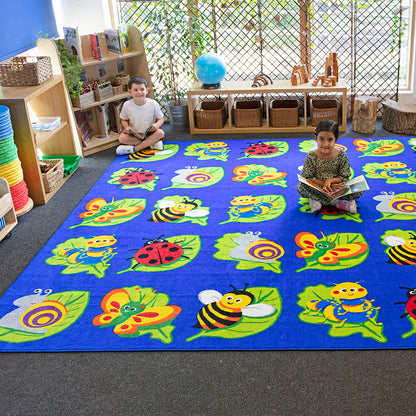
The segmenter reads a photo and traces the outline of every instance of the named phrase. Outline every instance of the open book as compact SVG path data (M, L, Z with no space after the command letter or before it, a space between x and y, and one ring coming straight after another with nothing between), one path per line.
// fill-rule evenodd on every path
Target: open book
M152 125L150 125L143 134L134 130L130 127L129 128L129 133L133 135L141 140L144 140L150 131L152 127Z
M300 175L298 175L299 181L315 189L323 194L328 196L330 199L335 200L343 196L356 193L365 191L369 189L369 187L364 176L362 175L356 177L342 184L342 188L329 194L323 191L321 187L315 184L311 181L307 179Z

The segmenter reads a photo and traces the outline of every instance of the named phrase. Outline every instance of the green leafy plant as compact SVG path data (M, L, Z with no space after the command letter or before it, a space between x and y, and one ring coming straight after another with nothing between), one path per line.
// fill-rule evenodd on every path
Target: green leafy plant
M63 69L66 85L71 98L75 98L80 95L82 89L83 83L80 77L81 69L75 56L70 52L67 49L63 42L59 39L54 39L57 46L59 56L61 61L61 65Z
M209 45L211 38L208 32L202 31L199 22L199 11L189 2L185 3L176 1L160 1L155 3L151 12L144 16L141 23L146 27L142 35L147 51L150 72L153 78L157 80L155 91L157 99L162 102L170 102L174 105L181 105L186 92L180 88L181 79L185 77L190 79L194 78L193 65L193 60L201 55L206 45Z

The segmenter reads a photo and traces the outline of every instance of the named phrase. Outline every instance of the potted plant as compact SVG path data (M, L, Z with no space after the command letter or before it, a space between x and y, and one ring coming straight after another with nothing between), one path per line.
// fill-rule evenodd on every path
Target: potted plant
M210 40L209 33L200 29L198 10L188 2L171 4L167 1L154 2L152 11L147 14L142 22L144 27L143 34L143 40L147 50L149 66L152 78L156 80L154 87L156 99L167 107L170 123L173 128L184 128L189 125L187 103L185 98L186 92L180 85L183 78L194 79L194 61L201 53L204 47Z

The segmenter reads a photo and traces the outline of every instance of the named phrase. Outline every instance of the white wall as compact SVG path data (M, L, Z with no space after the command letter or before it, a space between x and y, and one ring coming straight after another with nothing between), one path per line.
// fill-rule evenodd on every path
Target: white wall
M108 0L52 0L54 9L59 36L63 38L63 27L78 27L81 35L97 32L102 32L104 29L112 27L111 23Z

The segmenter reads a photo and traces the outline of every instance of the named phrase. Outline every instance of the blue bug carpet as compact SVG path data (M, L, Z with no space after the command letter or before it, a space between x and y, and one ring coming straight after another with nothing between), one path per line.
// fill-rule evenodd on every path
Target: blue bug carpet
M312 214L308 202L296 192L297 176L308 151L314 148L315 142L309 139L204 141L188 142L167 142L163 151L150 151L132 156L119 156L0 300L0 351L196 350L341 349L415 348L416 344L416 169L415 137L394 138L340 139L337 145L348 153L354 176L365 175L370 188L358 201L358 212L353 214L328 206Z

